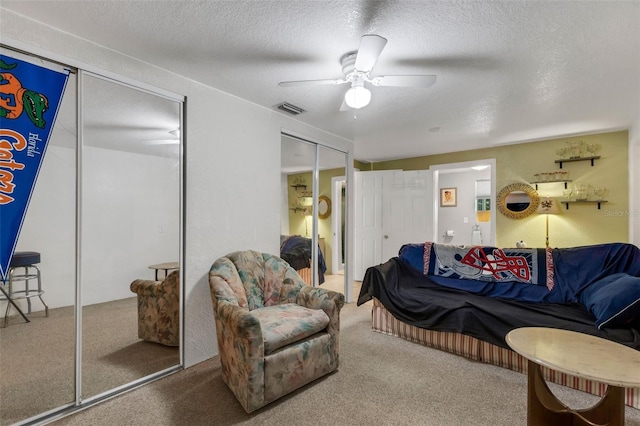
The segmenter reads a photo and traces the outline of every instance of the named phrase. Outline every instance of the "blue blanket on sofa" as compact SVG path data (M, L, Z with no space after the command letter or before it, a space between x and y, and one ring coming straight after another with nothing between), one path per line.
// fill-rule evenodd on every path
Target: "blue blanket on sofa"
M568 248L558 248L550 250L552 266L553 270L553 281L551 285L523 285L525 274L511 274L513 279L509 279L509 274L497 275L502 279L486 279L488 274L477 268L475 274L483 279L471 279L463 274L434 272L436 267L436 260L432 260L425 250L427 246L430 254L434 252L433 247L422 243L417 244L405 244L400 250L398 258L414 269L429 277L432 281L442 286L459 289L484 296L539 303L577 303L581 292L593 284L607 276L618 273L623 273L640 278L640 250L634 245L623 243L614 243ZM539 276L536 281L541 284ZM551 266L545 263L546 269ZM481 274L477 275L478 270Z
M476 280L494 282L519 282L525 284L544 285L551 291L554 285L551 250L539 249L504 249L487 246L458 246L426 242L424 248L424 274L452 278Z

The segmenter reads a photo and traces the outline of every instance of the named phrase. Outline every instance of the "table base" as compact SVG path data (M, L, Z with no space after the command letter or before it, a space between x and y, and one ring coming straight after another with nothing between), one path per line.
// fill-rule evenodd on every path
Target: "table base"
M528 364L528 393L527 422L528 426L609 426L624 426L624 388L609 385L606 393L599 402L590 408L581 410L574 410L568 407L558 400L548 387L543 377L540 366L529 359Z

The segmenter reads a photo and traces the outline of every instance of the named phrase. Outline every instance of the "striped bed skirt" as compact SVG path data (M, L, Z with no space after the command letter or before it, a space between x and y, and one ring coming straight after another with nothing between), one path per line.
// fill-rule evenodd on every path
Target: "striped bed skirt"
M307 285L311 286L312 284L312 276L311 269L312 268L308 267L303 269L297 270L296 271Z
M473 337L453 332L442 332L424 329L405 323L395 318L382 304L378 299L373 298L372 317L372 327L374 331L398 337L417 343L463 356L473 360L498 366L526 374L528 364L527 359L511 350L499 347ZM546 367L542 367L543 376L548 381L599 396L603 396L607 389L607 385L602 383L576 377L555 371ZM640 388L625 388L625 404L640 410Z

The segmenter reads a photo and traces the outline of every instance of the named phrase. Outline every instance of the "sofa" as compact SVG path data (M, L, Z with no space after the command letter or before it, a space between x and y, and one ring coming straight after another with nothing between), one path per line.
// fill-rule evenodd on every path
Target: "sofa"
M312 287L306 284L289 264L277 256L250 250L232 252L216 260L210 269L209 280L223 380L248 414L313 381L336 370L339 364L339 345L340 311L344 304L344 296L340 293Z
M162 281L144 280L140 279L133 281L130 285L130 290L137 294L138 316L138 337L146 341L158 343L168 346L179 346L179 311L180 307L179 298L179 270L174 270Z
M428 242L404 245L397 256L384 263L367 269L357 302L358 306L372 300L372 321L374 330L524 373L528 370L526 360L511 350L505 341L506 334L515 328L531 326L567 329L597 336L640 350L640 249L632 244L616 243L567 248L516 249L481 246L452 246ZM546 368L542 370L547 380L602 396L606 390L606 385L572 377ZM626 389L626 404L640 409L640 388Z

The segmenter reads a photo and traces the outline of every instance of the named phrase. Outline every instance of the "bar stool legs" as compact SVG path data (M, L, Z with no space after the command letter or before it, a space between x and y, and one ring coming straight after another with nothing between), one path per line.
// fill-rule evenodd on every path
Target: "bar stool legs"
M2 293L5 295L8 302L5 312L4 321L4 328L8 325L9 314L12 306L16 309L23 318L29 323L29 320L21 309L14 301L18 299L26 299L27 303L27 313L31 315L32 309L31 298L38 297L45 308L45 316L48 317L48 306L44 301L42 297L43 293L41 279L41 274L39 269L35 264L40 262L40 253L34 252L15 252L9 270L7 284L8 292L2 289ZM16 290L13 285L18 282L24 282L24 289ZM30 287L30 280L37 280L37 288Z
M22 311L19 307L4 289L4 285L0 284L0 292L4 293L5 298L0 298L0 300L7 299L8 303L7 309L5 313L5 319L3 322L3 328L7 326L7 321L8 323L7 317L9 309L9 306L13 305L15 308L26 322L31 322L28 318Z

